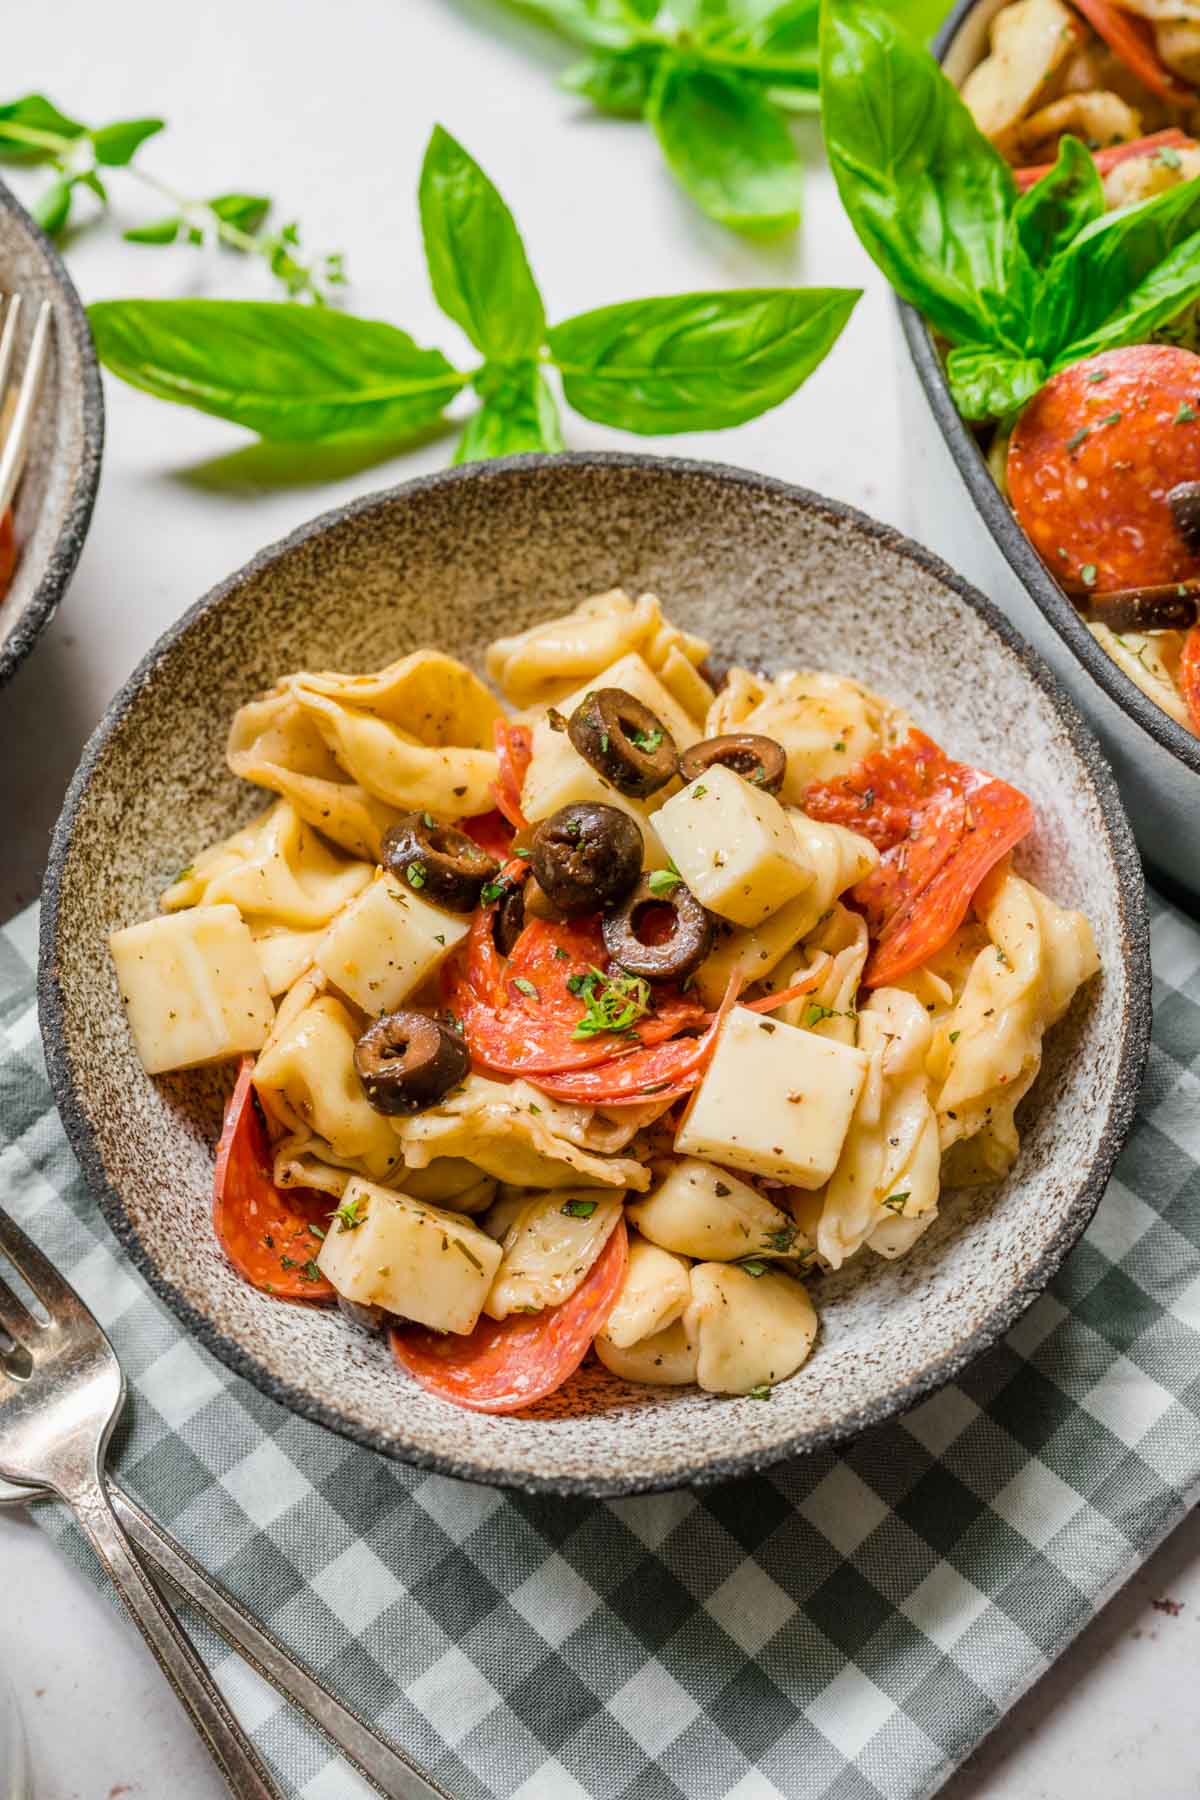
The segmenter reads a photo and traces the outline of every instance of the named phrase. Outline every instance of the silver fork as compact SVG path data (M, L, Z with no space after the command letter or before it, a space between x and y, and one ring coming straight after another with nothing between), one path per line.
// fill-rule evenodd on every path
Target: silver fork
M10 381L22 306L21 295L9 297L0 336L0 440L0 517L10 504L23 471L31 436L36 404L47 360L52 316L50 301L41 302L19 386L10 393Z
M0 1474L12 1482L48 1487L71 1508L181 1702L188 1711L237 1800L279 1800L279 1793L185 1634L134 1556L106 1494L102 1470L107 1444L125 1399L125 1383L116 1355L95 1319L32 1241L0 1209L0 1249L49 1316L42 1322L4 1281L0 1279Z

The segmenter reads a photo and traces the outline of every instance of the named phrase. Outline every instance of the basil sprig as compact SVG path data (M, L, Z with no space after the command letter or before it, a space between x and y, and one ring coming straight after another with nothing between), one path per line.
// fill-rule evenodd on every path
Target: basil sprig
M166 128L163 119L133 118L92 129L64 113L44 95L32 93L0 106L0 162L52 169L53 179L33 203L32 214L49 236L60 237L70 222L77 197L86 191L104 212L109 207L109 171L120 168L172 207L168 214L123 232L126 241L158 247L184 241L198 245L210 238L238 252L262 257L290 297L325 302L330 290L346 284L342 255L336 252L306 260L301 250L299 228L295 221L268 231L272 199L258 194L231 192L201 200L181 195L134 161L143 144Z
M611 116L646 120L655 132L669 168L697 205L720 224L747 231L777 232L793 229L800 217L803 170L785 118L788 112L811 112L817 105L819 0L511 0L521 10L555 29L589 54L562 75L562 84ZM932 33L946 9L946 0L894 0L915 32Z
M1118 212L1105 212L1102 187L1092 159L1079 141L1065 136L1053 171L1020 196L1009 166L979 130L953 84L889 12L867 0L823 0L821 35L822 114L826 145L843 203L864 246L894 286L952 346L946 367L955 404L969 421L1013 416L1056 371L1099 351L1143 340L1200 295L1200 177Z
M499 192L459 143L437 126L426 150L419 186L421 226L431 282L437 302L483 356L476 368L457 369L440 350L421 348L399 327L325 308L228 300L112 300L88 309L97 348L106 367L138 389L236 422L272 440L377 439L379 457L436 424L452 399L471 386L482 402L461 433L456 462L521 452L562 450L563 438L549 372L558 369L567 401L589 419L646 435L719 429L742 423L785 400L819 364L838 336L860 295L849 289L764 289L665 296L602 307L551 327L517 227Z

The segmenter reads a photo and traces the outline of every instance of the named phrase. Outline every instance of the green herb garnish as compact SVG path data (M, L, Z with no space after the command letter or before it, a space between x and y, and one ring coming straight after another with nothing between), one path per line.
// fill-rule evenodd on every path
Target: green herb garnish
M630 740L635 747L648 754L653 754L663 742L664 734L662 728L656 728L649 732L635 730L629 734Z
M760 1259L748 1258L740 1261L737 1266L750 1276L756 1279L764 1275L767 1271L767 1264Z
M766 1383L759 1383L748 1391L747 1397L757 1400L770 1400L772 1393L772 1387Z
M620 1033L632 1031L637 1021L651 1012L651 992L649 983L644 978L618 973L607 975L594 967L568 979L567 986L572 993L585 1001L586 1011L571 1033L574 1040L584 1040L607 1032Z
M647 878L647 885L650 892L655 898L664 899L669 897L682 880L680 873L671 860L667 868L652 870Z
M427 872L424 864L418 861L407 864L405 871L405 876L410 886L417 890L422 889L426 884Z
M362 1198L357 1196L353 1200L343 1202L337 1209L334 1215L340 1231L345 1232L352 1231L364 1223L364 1217L358 1212L362 1204Z
M905 1204L910 1197L911 1191L904 1191L887 1196L881 1204L887 1209L899 1214L903 1212Z
M595 1211L597 1204L596 1200L570 1199L560 1209L561 1214L570 1218L589 1219Z
M51 182L33 203L33 214L47 234L58 237L74 222L76 203L83 195L106 214L113 171L120 170L173 208L168 214L122 233L129 243L159 247L180 243L201 246L212 242L239 253L261 257L290 298L322 303L347 280L340 252L306 261L301 252L299 226L293 222L273 231L266 228L273 202L267 196L233 191L202 200L179 193L134 161L143 145L165 129L165 121L155 117L131 118L94 129L68 116L44 96L34 93L0 106L0 161L43 166L54 172Z
M537 988L530 980L524 977L516 977L512 983L520 992L533 999L539 1000L540 996Z
M1181 404L1174 418L1173 423L1178 424L1196 421L1198 414L1194 408L1185 402Z

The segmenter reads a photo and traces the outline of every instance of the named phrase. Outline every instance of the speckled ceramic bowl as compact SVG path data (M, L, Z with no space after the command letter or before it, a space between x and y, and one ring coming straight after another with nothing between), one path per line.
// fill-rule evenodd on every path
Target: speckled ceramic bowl
M517 458L420 480L325 516L259 557L200 602L155 648L112 704L75 777L53 843L43 911L41 1015L53 1085L72 1142L109 1220L133 1259L203 1344L274 1398L376 1450L484 1482L606 1495L720 1479L846 1437L909 1406L995 1340L1043 1287L1091 1217L1129 1123L1149 1039L1149 975L1142 875L1110 774L1074 709L989 604L918 547L856 513L775 481L714 465L616 455ZM222 757L228 721L237 703L297 666L369 670L416 646L438 645L479 665L488 639L566 610L585 594L617 583L658 592L671 615L733 656L767 668L812 664L845 670L895 697L952 750L1009 776L1035 798L1039 822L1021 864L1061 900L1088 908L1105 968L1050 1040L1045 1072L1023 1110L1024 1149L1014 1175L995 1191L956 1194L908 1259L892 1265L866 1255L819 1283L820 1339L809 1364L766 1403L628 1386L592 1365L549 1402L517 1418L456 1411L396 1372L383 1345L349 1330L336 1315L272 1301L236 1277L207 1228L213 1153L228 1072L151 1081L140 1070L104 946L108 931L150 914L170 873L258 810L264 797L229 777Z
M68 585L86 536L98 483L103 442L103 405L99 373L88 325L79 297L56 251L7 188L0 183L0 293L20 293L24 299L17 368L27 348L41 300L53 302L55 329L30 452L14 510L19 559L12 586L0 603L0 685L4 684L23 660L54 613Z

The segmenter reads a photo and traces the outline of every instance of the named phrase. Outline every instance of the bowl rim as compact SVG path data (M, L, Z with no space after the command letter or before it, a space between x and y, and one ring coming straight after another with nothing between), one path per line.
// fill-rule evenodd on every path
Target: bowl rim
M915 306L893 294L904 338L927 402L957 470L988 531L1039 610L1105 694L1136 725L1193 774L1200 775L1200 736L1189 732L1142 691L1097 642L1048 571L997 486L968 427L957 411L929 326ZM942 63L967 18L988 0L958 0L933 39L933 53Z
M1149 922L1142 866L1116 784L1095 736L1058 680L994 605L932 553L895 529L854 508L779 479L722 463L622 451L524 455L456 467L412 479L332 508L265 548L188 608L151 648L113 699L82 753L53 833L42 899L38 976L39 1019L51 1087L72 1149L111 1229L144 1278L182 1323L219 1361L282 1406L376 1453L453 1478L521 1491L603 1498L712 1484L755 1473L798 1454L837 1447L916 1405L998 1340L1044 1289L1095 1213L1131 1124L1149 1052L1151 1021ZM843 530L855 531L946 585L991 627L1054 706L1060 725L1091 779L1117 875L1118 920L1129 985L1108 1111L1092 1161L1066 1215L1025 1281L1001 1299L972 1333L880 1402L863 1406L839 1422L790 1432L775 1444L669 1471L580 1478L511 1470L418 1447L355 1420L273 1374L188 1300L143 1246L119 1193L108 1180L99 1146L74 1081L66 1040L66 1007L56 951L64 875L77 816L103 753L164 654L197 623L243 585L324 532L428 491L567 468L624 470L653 479L698 478L794 503Z
M9 187L0 180L0 208L14 219L40 250L58 293L79 361L81 385L81 443L78 471L67 501L61 525L41 579L0 646L0 688L6 684L27 657L57 609L73 575L87 535L98 487L105 436L105 420L102 384L93 339L80 296L54 244L17 199Z

